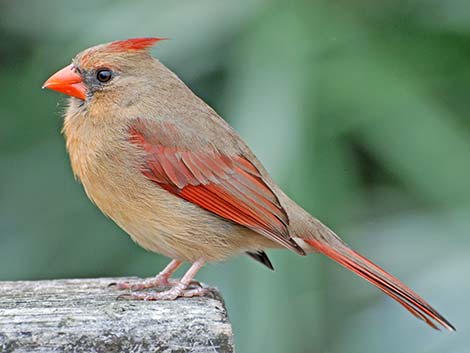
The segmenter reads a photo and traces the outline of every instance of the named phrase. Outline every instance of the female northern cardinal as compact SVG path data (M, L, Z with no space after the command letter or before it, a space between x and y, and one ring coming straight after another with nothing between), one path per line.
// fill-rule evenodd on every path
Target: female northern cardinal
M396 300L413 314L437 329L437 323L450 330L455 328L422 298L398 280L350 248L332 231L291 200L274 182L249 148L234 130L212 109L192 92L177 76L149 54L147 49L163 38L138 38L98 45L78 54L71 64L50 77L42 86L71 96L65 116L64 133L73 171L84 187L89 198L143 247L174 259L155 279L136 284L120 283L116 287L136 290L170 284L171 289L161 292L133 292L131 298L146 300L164 300L203 295L206 289L190 285L197 271L208 261L219 261L244 252L272 269L272 265L264 250L268 248L287 248L301 255L319 251L370 282ZM171 281L170 276L184 260L193 264L180 281Z

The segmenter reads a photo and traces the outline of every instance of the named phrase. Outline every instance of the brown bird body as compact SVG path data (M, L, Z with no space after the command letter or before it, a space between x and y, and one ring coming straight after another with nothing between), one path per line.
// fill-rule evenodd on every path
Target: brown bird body
M206 261L220 261L245 252L271 267L264 249L285 247L303 255L316 250L323 253L377 286L403 305L416 316L436 328L436 322L449 329L454 328L421 298L400 282L365 258L350 249L328 228L306 212L286 195L274 182L249 148L238 135L216 112L193 93L174 73L148 54L146 49L156 42L158 38L144 38L110 43L91 48L77 55L71 66L63 69L49 79L44 86L73 96L65 113L64 133L73 171L83 185L88 196L101 210L127 232L142 247L175 259L155 280L140 284L120 284L119 288L141 289L168 282L169 275L184 261L194 264L185 276L168 291L151 294L132 294L135 299L173 299L179 296L203 295L204 290L190 287L194 274Z

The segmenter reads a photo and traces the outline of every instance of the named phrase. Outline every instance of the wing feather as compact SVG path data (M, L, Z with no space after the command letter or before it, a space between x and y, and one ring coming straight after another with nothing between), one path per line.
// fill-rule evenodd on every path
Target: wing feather
M130 131L130 141L146 152L146 156L142 171L145 176L169 192L201 207L221 217L251 229L303 255L303 250L290 237L288 229L289 220L285 211L274 193L265 182L257 168L247 159L240 155L230 156L213 149L206 152L185 150L181 150L173 146L166 146L159 142L154 136L150 139L135 126Z

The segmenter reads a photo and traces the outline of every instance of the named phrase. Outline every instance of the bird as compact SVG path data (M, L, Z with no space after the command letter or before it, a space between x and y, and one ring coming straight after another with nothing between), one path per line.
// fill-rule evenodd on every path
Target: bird
M321 253L373 284L399 303L412 314L436 329L444 328L454 332L455 327L414 291L377 265L351 248L334 232L287 196L274 181L248 146L233 128L199 97L174 73L150 54L150 47L167 38L148 37L121 40L94 46L77 54L69 65L52 75L42 86L70 96L64 115L63 131L73 173L80 182L90 200L129 235L137 244L150 251L173 259L156 277L139 282L121 282L113 284L120 290L130 290L127 299L144 300L174 300L181 297L205 296L208 290L193 279L206 262L222 261L237 255L246 254L273 270L265 250L284 248L302 256L312 253ZM191 263L190 267L180 280L172 279L172 275L184 263ZM160 286L165 286L166 290L155 290Z

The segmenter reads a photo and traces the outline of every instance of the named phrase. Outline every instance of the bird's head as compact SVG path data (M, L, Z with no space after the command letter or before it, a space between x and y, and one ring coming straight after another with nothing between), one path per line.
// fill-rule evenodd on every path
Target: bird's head
M54 74L43 84L43 88L54 90L76 98L84 102L98 95L102 95L111 92L113 96L118 94L146 79L145 70L146 62L150 63L153 59L148 53L148 49L164 38L135 38L121 41L117 41L92 47L80 53L73 59L71 64L65 67Z

